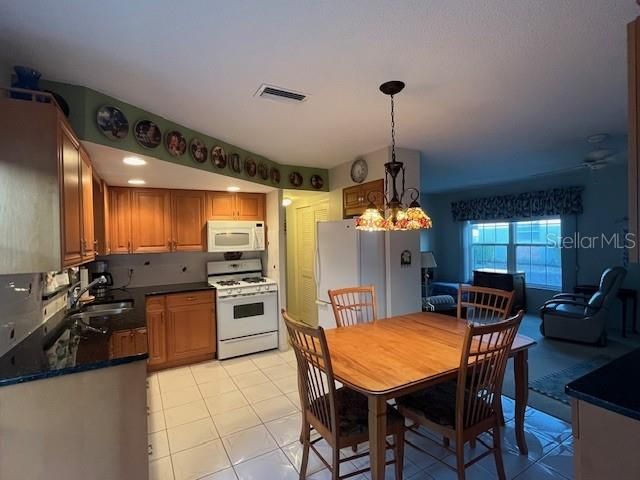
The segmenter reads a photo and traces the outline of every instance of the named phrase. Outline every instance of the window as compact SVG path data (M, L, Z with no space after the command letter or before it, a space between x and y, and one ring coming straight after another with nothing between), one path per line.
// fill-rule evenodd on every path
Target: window
M558 217L549 219L511 222L470 223L468 229L469 260L468 265L468 272L470 277L474 269L492 269L524 272L528 285L561 290L562 282L561 251L559 247L561 231L561 221Z

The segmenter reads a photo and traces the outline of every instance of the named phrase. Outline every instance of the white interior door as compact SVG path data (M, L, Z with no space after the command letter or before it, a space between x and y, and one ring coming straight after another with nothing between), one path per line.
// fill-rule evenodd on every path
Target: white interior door
M299 319L311 325L317 325L318 321L317 317L315 272L316 232L316 223L328 220L328 203L323 203L301 207L296 209L296 275L296 284L297 312Z

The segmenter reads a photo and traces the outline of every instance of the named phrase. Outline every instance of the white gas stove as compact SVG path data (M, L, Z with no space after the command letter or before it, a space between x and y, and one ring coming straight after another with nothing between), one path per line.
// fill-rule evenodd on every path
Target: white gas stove
M270 349L278 348L278 316L277 283L273 280L262 276L262 267L260 258L234 261L207 262L208 283L216 288L216 303L218 358L223 359Z

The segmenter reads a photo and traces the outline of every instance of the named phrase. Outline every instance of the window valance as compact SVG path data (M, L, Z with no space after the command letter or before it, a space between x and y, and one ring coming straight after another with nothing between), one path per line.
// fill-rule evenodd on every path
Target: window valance
M483 220L505 220L517 218L526 218L572 214L579 214L583 213L582 196L583 187L574 186L516 194L504 195L452 202L451 208L454 221Z

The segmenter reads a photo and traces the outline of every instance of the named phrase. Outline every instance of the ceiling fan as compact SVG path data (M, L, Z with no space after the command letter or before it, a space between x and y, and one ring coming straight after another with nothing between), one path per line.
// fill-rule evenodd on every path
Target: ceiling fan
M607 146L607 142L610 138L609 134L603 133L591 135L585 140L591 145L590 151L586 154L578 165L562 168L533 175L534 177L565 173L585 169L589 169L592 173L604 169L610 165L622 162L621 152Z

